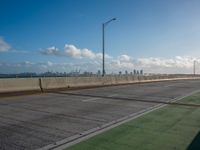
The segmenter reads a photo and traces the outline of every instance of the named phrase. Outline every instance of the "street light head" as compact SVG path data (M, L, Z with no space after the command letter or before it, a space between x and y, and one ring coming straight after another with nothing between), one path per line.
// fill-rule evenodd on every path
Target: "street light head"
M116 20L118 18L113 18L113 20Z
M102 24L105 25L106 25L110 23L111 22L116 20L116 18L113 18L108 21Z

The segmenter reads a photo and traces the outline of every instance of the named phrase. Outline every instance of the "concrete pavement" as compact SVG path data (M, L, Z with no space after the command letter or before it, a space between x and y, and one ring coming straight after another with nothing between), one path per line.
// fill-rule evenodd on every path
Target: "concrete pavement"
M151 107L158 105L158 103L154 103L151 101L164 102L169 102L175 98L184 96L193 91L200 90L200 80L180 80L176 81L171 81L150 83L116 86L70 91L71 94L67 91L47 93L34 95L5 98L0 98L0 149L18 150L33 149L38 149L59 141L86 133L96 128L100 128L114 121L132 114L137 114L137 112L144 111ZM112 99L108 98L102 98L102 96L107 97L117 97ZM139 101L130 101L132 99L136 99ZM125 98L131 99L130 100L125 100ZM139 100L145 100L145 102L140 101Z

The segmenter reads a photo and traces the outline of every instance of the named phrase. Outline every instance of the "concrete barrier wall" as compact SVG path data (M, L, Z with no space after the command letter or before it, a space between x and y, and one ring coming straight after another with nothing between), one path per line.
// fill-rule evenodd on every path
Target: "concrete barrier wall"
M142 76L122 75L121 76L117 75L113 76L109 75L108 76L102 77L101 76L97 77L98 76L90 77L58 77L38 78L26 78L6 79L0 79L0 93L11 92L27 91L36 90L47 90L61 88L86 87L89 86L97 86L110 85L125 84L129 83L146 82L170 80L189 79L200 79L199 75L195 77L191 75L162 75Z
M80 87L89 86L102 85L102 78L100 77L69 77L67 80L68 87Z
M21 79L18 78L14 79L0 79L0 93L11 92L26 91L37 90L39 91L40 89L39 82L38 78L25 78Z
M89 86L102 85L102 78L100 77L52 77L50 78L41 78L42 85L42 89L46 90L50 89L61 88L65 88L78 87Z
M68 86L67 82L67 78L65 77L50 77L46 78L41 78L41 88L45 90L46 89L50 89L63 88L67 88Z

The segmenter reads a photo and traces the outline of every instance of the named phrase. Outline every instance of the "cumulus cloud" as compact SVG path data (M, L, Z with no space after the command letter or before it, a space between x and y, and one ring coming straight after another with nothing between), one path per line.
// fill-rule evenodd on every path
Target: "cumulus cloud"
M139 65L143 66L144 67L161 67L170 68L174 67L183 68L189 68L193 67L193 64L194 60L197 60L197 58L190 57L188 56L180 57L182 56L177 56L174 58L169 58L171 59L163 58L152 58L154 57L146 58L139 58L138 61Z
M64 51L67 56L75 58L81 58L81 50L77 48L73 45L70 45L66 44L64 48Z
M97 59L99 59L97 60L102 59L102 54L100 53L96 53L91 50L90 50L86 48L81 49L76 47L75 45L67 44L65 44L64 49L65 50L61 51L57 48L55 46L47 48L46 50L42 50L40 54L47 55L64 56L73 58L78 59L92 59L92 60ZM105 58L109 59L113 58L107 54L105 54Z
M103 56L103 54L101 53L96 53L96 57L98 60L102 60ZM105 54L105 58L108 59L112 59L113 57L107 54Z
M1 36L0 38L0 52L4 52L8 51L11 47Z
M45 50L43 50L42 49L41 54L48 55L52 55L61 56L62 55L58 48L57 48L54 46L50 47Z
M73 45L70 45L66 44L64 49L65 49L64 51L67 56L74 58L80 58L95 59L102 59L102 53L94 53L93 51L86 48L82 49L80 49ZM113 58L107 54L105 54L105 58Z
M123 54L125 55L121 55L116 58L112 58L110 62L107 64L110 70L112 70L114 72L122 71L129 70L127 71L132 71L137 68L137 65L136 60L135 60L131 57L127 55Z
M121 71L125 71L126 70L130 72L131 72L135 69L142 69L146 72L151 73L173 73L171 74L180 73L192 73L194 60L195 60L198 62L199 62L196 66L197 66L197 70L200 70L200 64L200 60L197 58L186 56L178 56L171 58L158 58L154 57L144 58L140 58L134 59L134 58L127 55L122 55L118 57L110 60L112 61L107 62L107 70L109 70L113 72Z
M122 62L131 62L133 60L130 56L126 55L121 55L120 57L119 55L119 60Z
M82 57L93 59L96 58L96 54L94 54L91 50L85 49L83 49L82 52Z
M27 54L31 51L23 50L14 49L13 46L12 48L10 44L5 41L3 37L0 36L0 52L5 52L16 53Z

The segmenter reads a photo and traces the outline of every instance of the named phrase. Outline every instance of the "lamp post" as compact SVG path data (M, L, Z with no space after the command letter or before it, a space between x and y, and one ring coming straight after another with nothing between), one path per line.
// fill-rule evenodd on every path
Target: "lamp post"
M111 22L116 20L116 18L113 18L108 21L102 24L102 55L103 53L102 60L103 61L102 68L102 76L105 76L105 29L106 25L107 25Z

